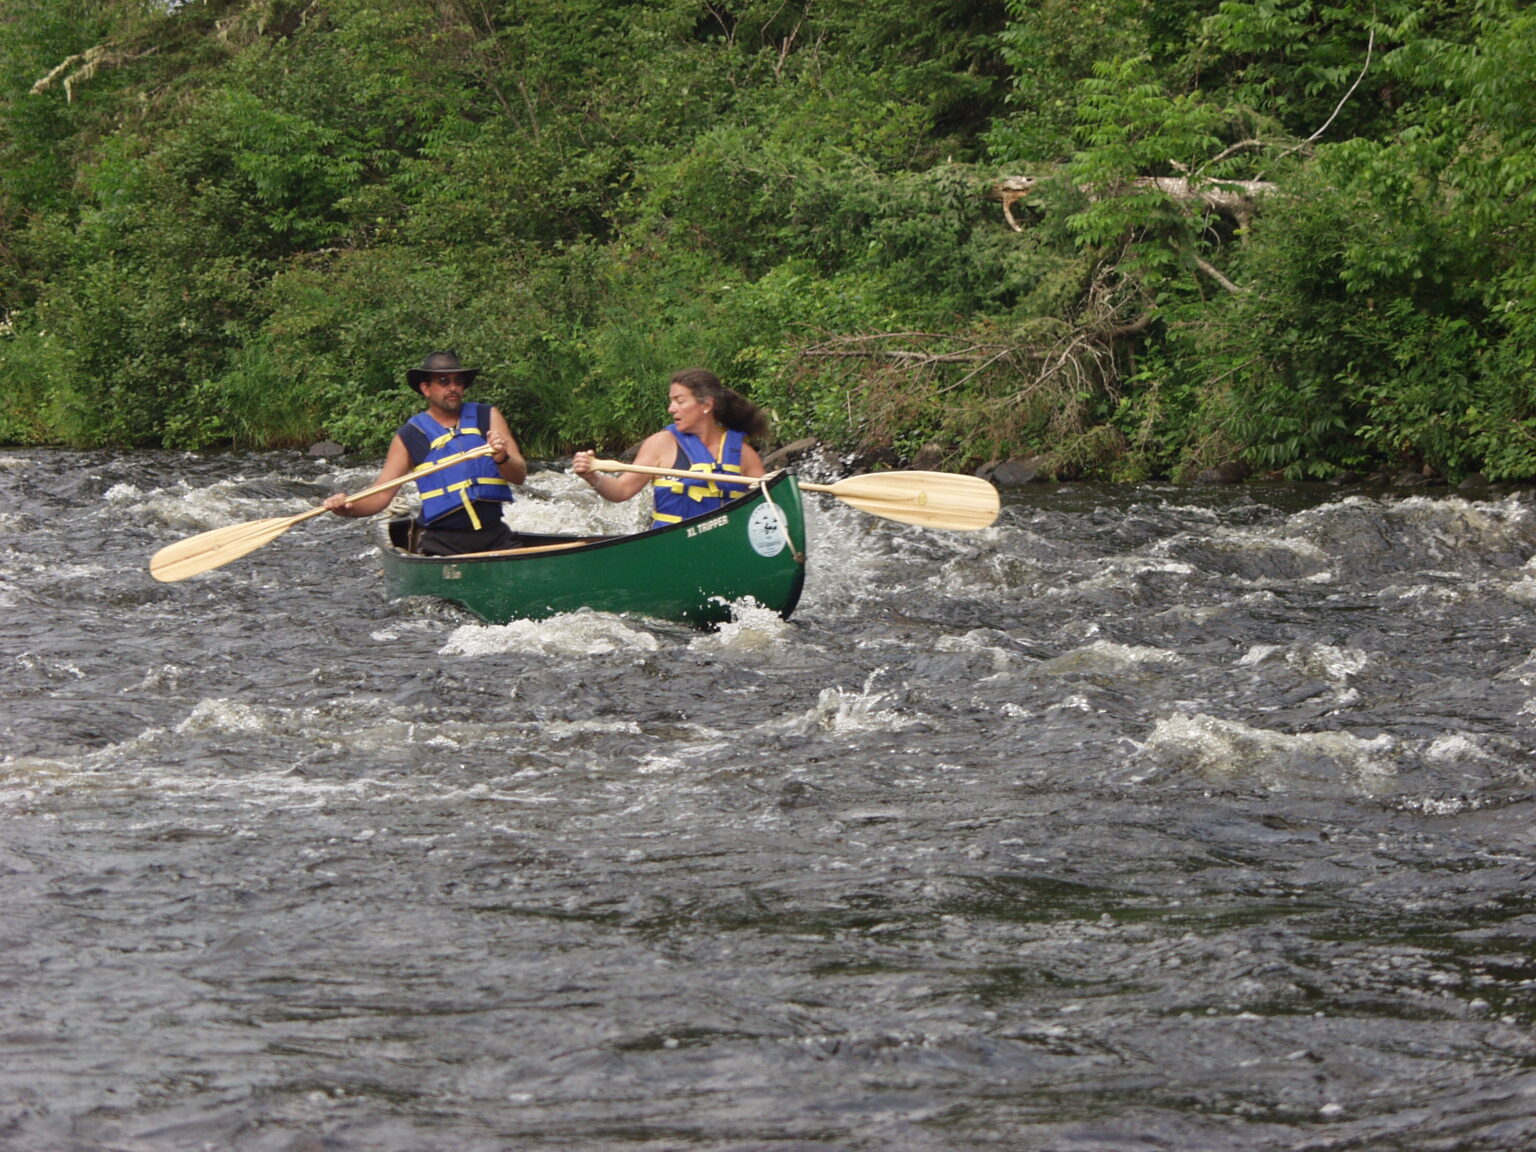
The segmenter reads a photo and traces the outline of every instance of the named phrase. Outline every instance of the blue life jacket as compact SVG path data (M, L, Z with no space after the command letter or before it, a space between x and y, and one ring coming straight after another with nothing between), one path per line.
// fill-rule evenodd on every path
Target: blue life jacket
M514 499L510 483L500 476L498 467L489 456L466 461L433 474L419 485L422 523L429 524L456 511L465 510L474 529L483 527L474 507L475 501L510 502ZM467 400L462 407L458 428L445 428L424 411L417 414L400 430L414 466L435 462L448 456L483 446L488 437L491 407ZM420 441L406 433L412 428L425 439L426 450L419 460Z
M677 477L667 477L654 480L654 505L652 529L713 511L744 493L747 489L702 478L696 480ZM722 441L720 458L716 458L698 436L680 432L674 423L666 428L678 442L682 454L674 466L682 467L685 458L688 470L703 473L742 473L741 458L746 435L739 431L728 431Z

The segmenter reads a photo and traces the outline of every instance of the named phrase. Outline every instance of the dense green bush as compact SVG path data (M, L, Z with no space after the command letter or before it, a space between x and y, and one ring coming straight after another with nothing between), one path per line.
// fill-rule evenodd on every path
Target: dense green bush
M1536 16L1511 0L1478 0L1448 9L1407 0L1143 2L1136 0L863 0L610 3L606 0L188 0L0 0L0 441L201 447L297 444L325 435L374 453L418 403L402 374L432 348L456 348L534 455L626 446L664 421L665 378L678 367L705 364L773 410L781 437L814 434L888 460L936 450L954 465L1028 452L1060 470L1122 477L1179 476L1232 456L1295 477L1391 466L1536 477L1536 277L1532 61ZM1241 214L1147 184L1175 176L1195 191L1260 180L1270 189ZM1036 178L1008 225L990 187L1002 175Z

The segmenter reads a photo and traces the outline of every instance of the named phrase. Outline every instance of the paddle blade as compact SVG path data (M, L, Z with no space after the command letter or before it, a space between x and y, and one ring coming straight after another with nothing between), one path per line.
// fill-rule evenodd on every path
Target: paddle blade
M996 488L991 483L976 477L925 471L899 471L887 473L874 473L849 478L828 486L801 485L802 488L829 492L840 500L862 511L891 520L931 528L958 530L976 530L992 525L1000 512L1000 500Z
M151 559L150 572L155 579L162 582L176 582L223 565L256 550L282 534L297 521L294 517L279 517L222 527L190 537L162 548Z

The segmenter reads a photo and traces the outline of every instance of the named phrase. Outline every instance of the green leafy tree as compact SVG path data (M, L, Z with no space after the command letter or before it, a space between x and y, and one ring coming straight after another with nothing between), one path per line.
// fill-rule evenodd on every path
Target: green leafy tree
M937 451L952 461L1043 451L1061 466L1127 476L1178 474L1230 455L1296 476L1391 465L1506 476L1536 475L1529 379L1536 351L1531 240L1531 14L1509 0L1470 3L1142 0L862 0L609 3L605 0L114 0L0 1L0 439L202 447L294 443L323 434L378 450L414 402L399 376L429 348L451 346L484 367L485 395L506 408L531 451L624 445L657 425L665 375L684 364L707 364L772 407L784 436L813 432L887 459ZM1035 178L1010 228L991 199L999 174Z

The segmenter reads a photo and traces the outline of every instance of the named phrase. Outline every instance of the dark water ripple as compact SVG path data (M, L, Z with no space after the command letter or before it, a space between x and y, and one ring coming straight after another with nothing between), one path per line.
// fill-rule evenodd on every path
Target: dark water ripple
M372 469L281 454L238 457L0 453L6 707L0 721L0 1147L8 1150L829 1149L1521 1149L1536 1143L1536 832L1535 505L1527 492L1401 498L1294 487L1045 489L1011 501L998 527L979 534L924 533L823 503L815 512L808 596L791 623L747 613L717 634L590 614L494 629L440 603L384 601L362 525L316 520L220 571L164 587L146 575L155 548L204 528L300 511ZM631 510L601 509L557 471L539 472L517 512L532 528L616 526Z

